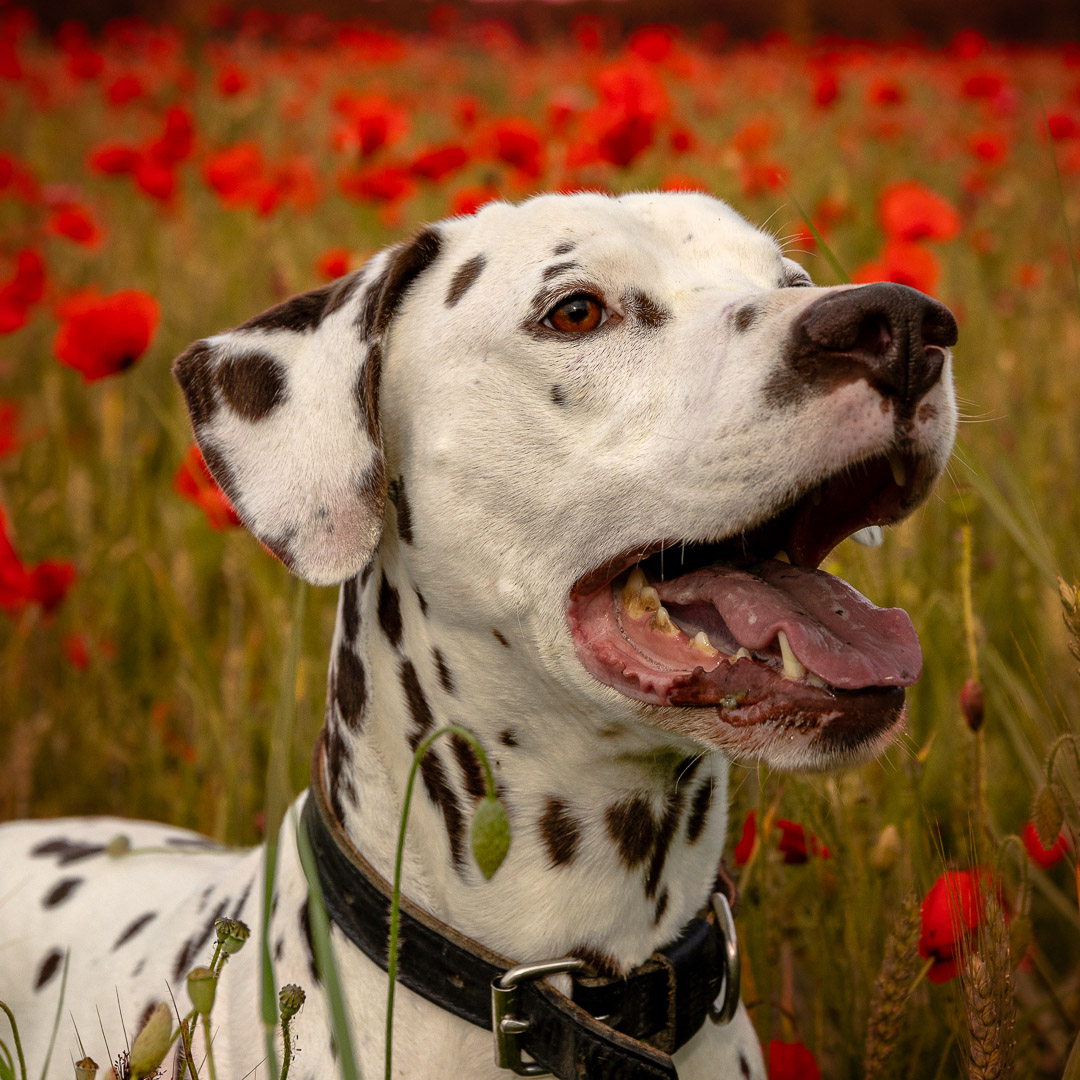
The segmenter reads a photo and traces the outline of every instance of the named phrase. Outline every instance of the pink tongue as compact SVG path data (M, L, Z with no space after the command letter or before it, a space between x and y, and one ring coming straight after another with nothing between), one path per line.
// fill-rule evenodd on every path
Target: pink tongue
M664 605L713 604L737 642L751 650L767 648L783 630L796 657L808 669L835 688L859 689L871 686L912 685L921 675L922 659L918 638L908 614L900 608L878 608L843 580L824 572L771 560L760 565L757 575L724 566L709 567L655 586Z

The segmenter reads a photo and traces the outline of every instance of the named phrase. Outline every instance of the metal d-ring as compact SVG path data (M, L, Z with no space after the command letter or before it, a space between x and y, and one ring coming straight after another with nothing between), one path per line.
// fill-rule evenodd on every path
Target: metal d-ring
M498 1067L508 1069L521 1076L550 1076L549 1070L534 1062L522 1062L519 1037L529 1029L530 1022L515 1015L518 987L521 983L550 975L579 971L588 967L585 961L574 957L565 957L557 959L523 964L510 969L492 981L492 1024L495 1041L495 1062Z
M724 940L724 978L721 993L710 1007L709 1012L710 1019L719 1026L729 1023L735 1015L739 1001L741 965L738 941L733 916L727 899L721 892L717 891L712 893L711 904Z

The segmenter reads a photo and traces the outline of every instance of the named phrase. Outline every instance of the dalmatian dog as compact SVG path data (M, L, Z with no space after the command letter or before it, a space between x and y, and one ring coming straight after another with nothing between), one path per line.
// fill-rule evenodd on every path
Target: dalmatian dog
M903 724L904 689L921 674L920 644L904 611L880 608L817 566L853 531L902 519L924 499L950 453L956 421L949 350L957 331L949 310L921 293L892 283L818 288L769 235L705 194L543 195L439 223L372 258L361 270L190 347L174 367L205 459L251 532L292 571L318 585L342 584L328 680L324 763L328 798L349 839L384 877L391 877L404 786L418 741L446 722L468 726L486 749L512 828L509 855L490 881L471 859L466 827L485 784L476 754L463 739L439 739L425 759L411 815L403 872L404 894L461 933L518 962L574 955L611 974L627 973L676 936L708 897L725 844L728 763L735 759L810 771L866 760L883 749ZM123 1043L117 1001L129 1025L210 956L217 916L240 917L260 936L263 849L225 850L178 829L112 818L14 823L0 830L0 997L15 1009L32 1072L44 1059L68 956L64 1020L49 1077L69 1077L70 1013L89 1048L103 1024L114 1053ZM295 815L283 823L268 934L276 982L305 986L295 1077L338 1075L323 985L313 959L308 890L297 853ZM395 1012L395 1077L420 1080L442 1075L498 1080L491 1035L401 987ZM240 1080L263 1062L257 947L231 958L214 1007L216 1073ZM332 937L362 1075L382 1075L386 975L334 928ZM673 1056L681 1080L765 1077L760 1046L742 1005L730 1025L706 1025ZM107 845L122 834L133 852L118 857Z

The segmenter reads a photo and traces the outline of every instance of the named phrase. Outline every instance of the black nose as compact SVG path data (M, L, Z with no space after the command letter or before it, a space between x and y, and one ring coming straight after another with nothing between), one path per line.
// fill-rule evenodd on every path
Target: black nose
M941 303L910 287L889 283L877 283L826 294L809 306L796 320L788 346L788 362L805 379L830 385L856 377L864 377L885 396L913 405L939 380L945 357L944 349L957 343L957 324L951 312Z

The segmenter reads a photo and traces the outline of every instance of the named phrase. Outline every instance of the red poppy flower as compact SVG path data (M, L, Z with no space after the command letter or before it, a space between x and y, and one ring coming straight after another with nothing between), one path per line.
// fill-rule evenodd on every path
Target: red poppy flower
M344 247L328 249L316 260L316 271L322 277L328 280L332 280L342 276L349 272L351 260L350 252Z
M218 194L225 205L234 207L249 202L256 189L264 180L266 165L261 148L256 142L243 141L218 151L207 158L203 166L203 179Z
M491 131L494 158L513 167L526 178L536 179L543 173L545 162L544 141L541 133L534 123L524 118L512 117L496 123Z
M768 1073L770 1080L821 1080L820 1070L811 1051L799 1042L789 1043L773 1040L769 1042L768 1055Z
M382 95L356 95L349 92L341 92L334 100L333 109L345 118L345 123L335 131L333 142L335 149L367 157L400 141L409 131L409 116L405 109Z
M988 69L971 74L964 79L961 85L961 92L965 97L987 99L996 97L1007 86L1006 77L1000 72L992 69Z
M103 233L87 208L71 203L55 208L46 227L48 232L65 238L85 247L95 248L100 245Z
M458 216L465 216L473 214L484 205L490 202L497 201L501 198L501 194L495 187L488 185L478 185L464 188L455 193L450 203L450 214Z
M31 568L23 564L8 536L4 512L0 509L0 608L11 614L16 614L32 604L38 604L47 612L53 611L62 601L75 580L76 573L72 563L52 560L46 560Z
M888 281L904 284L932 295L940 279L940 263L933 253L920 244L895 241L886 243L881 259L861 265L852 275L852 280L857 283Z
M0 153L0 193L8 193L31 205L37 204L41 198L40 184L33 170L12 155Z
M119 175L132 172L139 161L140 153L136 147L116 142L101 143L90 151L87 161L91 170L102 175Z
M750 859L753 851L756 839L756 810L750 810L744 822L740 838L734 849L734 859L737 867L745 866Z
M25 325L29 317L29 310L43 297L45 282L45 265L40 255L30 249L25 249L17 254L15 268L11 278L0 284L0 334L11 333Z
M597 141L597 151L600 159L621 168L626 168L651 146L654 140L656 124L656 118L642 112L627 112L605 126Z
M823 108L831 106L839 97L839 79L834 72L829 71L819 73L815 79L812 92L812 99L817 106Z
M868 104L880 106L893 106L901 104L906 100L907 92L903 85L890 78L880 78L872 81L868 87L866 96Z
M62 647L65 658L77 671L83 671L89 666L90 656L88 645L85 636L78 632L73 632L66 635L62 641Z
M774 162L763 161L744 165L739 173L743 194L747 197L756 197L770 193L776 193L783 190L789 179L789 173L785 167Z
M191 444L184 459L174 474L173 485L178 494L201 509L213 529L221 531L237 526L241 523L232 504L214 480L197 445Z
M782 834L778 844L778 849L783 855L785 864L799 864L807 862L812 854L828 860L831 856L829 850L813 833L807 838L804 828L800 824L784 819L777 819L776 824Z
M932 982L941 983L955 977L964 946L976 931L983 918L985 903L985 894L991 883L990 874L985 871L948 871L938 878L923 899L920 910L922 930L918 948L921 956L934 961L927 975Z
M960 231L960 215L947 199L917 181L901 181L887 187L880 195L878 205L879 218L888 237L895 240L910 241L925 239L950 240Z
M70 298L61 305L59 312L62 320L54 341L54 353L60 362L80 372L84 380L90 382L121 372L132 366L146 350L153 336L159 317L158 302L147 293L137 290L125 290L103 297L91 292L82 293Z
M236 96L244 91L251 83L250 77L243 69L236 65L230 65L219 72L216 82L216 89L219 94L226 97Z
M191 112L185 107L174 105L166 110L163 128L161 135L148 143L145 149L154 159L163 164L174 165L190 157L194 144L194 122Z
M972 134L968 137L967 146L970 153L977 159L990 165L1001 165L1008 157L1009 145L1004 135L996 132L980 131Z
M690 175L678 173L673 173L667 175L661 183L660 189L666 191L678 191L701 192L711 195L711 188L704 180Z
M114 79L108 86L106 90L106 98L110 104L120 106L143 97L146 91L142 80L136 75L132 73L125 73Z
M397 202L410 196L415 189L415 182L410 175L408 169L400 166L388 165L373 168L349 170L339 174L338 185L344 195L360 200L387 203Z
M436 182L440 182L467 164L470 157L465 148L457 144L448 144L421 152L412 162L410 170L414 176Z
M168 203L175 193L177 181L175 169L170 165L157 159L149 153L138 153L133 172L133 178L137 187L151 198L160 203Z
M1049 869L1061 861L1069 850L1069 844L1066 837L1062 832L1049 848L1044 847L1039 837L1037 829L1032 821L1028 821L1024 825L1021 832L1021 837L1029 855L1033 862L1042 869Z
M1074 138L1080 135L1080 121L1064 110L1054 110L1047 113L1044 124L1053 140L1062 140Z

